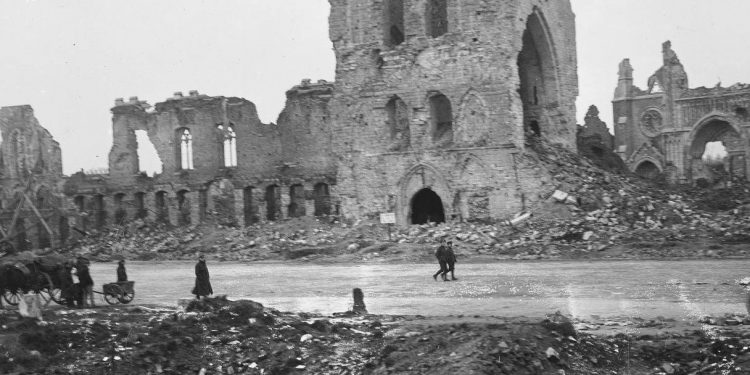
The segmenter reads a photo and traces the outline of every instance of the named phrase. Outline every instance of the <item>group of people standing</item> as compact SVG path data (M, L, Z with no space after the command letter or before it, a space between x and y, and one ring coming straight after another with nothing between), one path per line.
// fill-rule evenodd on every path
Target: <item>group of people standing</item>
M58 278L61 284L61 298L64 299L68 307L95 307L93 286L94 282L90 273L90 262L86 257L80 256L74 261L66 261L59 270ZM128 280L124 260L118 261L117 276L117 282L125 282ZM78 279L78 283L74 282L73 277L74 273Z
M443 281L457 280L454 274L456 260L456 256L453 247L453 241L446 241L444 238L440 240L440 244L438 248L435 252L435 255L439 262L440 268L432 277L437 281L437 276L441 275ZM449 271L451 275L450 280L446 277Z

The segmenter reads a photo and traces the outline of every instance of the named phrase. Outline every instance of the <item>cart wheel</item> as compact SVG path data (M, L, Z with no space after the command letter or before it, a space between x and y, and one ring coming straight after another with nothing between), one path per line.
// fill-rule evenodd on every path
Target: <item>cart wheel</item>
M107 286L108 290L104 294L104 298L107 303L111 305L115 305L115 304L119 303L119 299L123 294L122 288L115 284Z
M21 296L22 292L19 290L12 291L10 290L6 290L3 294L3 299L9 304L13 306L17 306L21 300Z
M121 297L118 298L118 299L121 303L126 304L130 303L134 298L134 291L130 291L128 292L124 292Z

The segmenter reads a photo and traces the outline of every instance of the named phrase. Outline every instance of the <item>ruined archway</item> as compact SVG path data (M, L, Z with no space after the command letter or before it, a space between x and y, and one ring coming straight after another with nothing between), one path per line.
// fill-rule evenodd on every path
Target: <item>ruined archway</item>
M645 179L652 180L658 176L661 172L659 168L656 164L649 160L645 160L638 164L638 165L635 169L635 174Z
M560 101L559 97L557 64L553 45L544 18L539 10L535 9L533 13L528 17L522 39L523 45L517 61L519 76L519 94L523 108L523 123L525 133L530 136L548 135L552 126L550 118L550 112L558 108Z
M313 194L314 206L314 216L323 216L331 214L331 207L330 190L328 184L324 183L319 183L314 186Z
M169 223L169 215L167 203L167 191L159 191L155 193L155 201L156 221L164 223Z
M733 177L745 177L745 152L743 139L737 128L726 118L722 116L710 116L700 121L691 134L690 139L690 173L692 181L703 179L710 181L727 180ZM722 168L716 168L709 163L705 163L706 146L711 143L720 143L723 147L727 154L727 163L722 164Z
M289 187L289 196L288 217L300 217L305 216L306 210L305 193L304 186L300 184L295 184Z
M428 188L424 188L416 193L412 198L410 204L410 220L412 224L424 224L432 222L437 223L441 223L445 222L445 212L443 206L442 200L438 194Z
M399 187L400 193L397 206L398 215L396 220L400 224L414 224L414 218L418 222L422 220L420 215L412 215L415 211L414 208L423 211L425 210L418 207L413 207L415 202L414 199L420 191L427 189L437 195L440 200L439 209L435 208L429 211L433 217L434 216L439 216L438 212L442 210L443 214L442 219L438 221L438 217L433 218L433 222L442 222L450 216L451 211L444 206L443 201L447 197L453 196L452 191L448 186L444 177L437 169L428 164L420 163L411 168L399 182ZM433 206L437 205L434 200L426 200ZM424 192L422 195L426 198L428 193Z

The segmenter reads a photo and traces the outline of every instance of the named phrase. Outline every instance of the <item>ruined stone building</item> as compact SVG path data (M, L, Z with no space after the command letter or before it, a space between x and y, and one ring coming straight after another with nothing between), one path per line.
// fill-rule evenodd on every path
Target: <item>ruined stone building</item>
M307 80L287 92L287 104L277 124L264 124L259 119L254 104L244 99L202 95L193 90L187 97L180 92L153 107L133 96L128 102L118 98L113 109L113 144L109 157L109 173L105 175L74 174L66 183L66 189L80 215L77 226L85 230L89 228L98 229L110 224L121 224L135 217L177 225L187 225L211 219L221 224L240 226L271 220L308 215L320 216L333 213L330 188L335 184L335 165L331 150L331 135L328 125L328 102L331 97L332 85L324 81L313 84ZM164 168L160 174L149 176L140 172L136 131L144 131L156 150Z
M293 217L338 214L348 218L377 218L380 213L395 212L397 224L508 218L554 190L548 172L526 148L525 142L540 135L572 149L576 147L575 100L578 95L574 16L568 0L387 0L374 2L331 0L330 34L337 60L335 83L304 81L287 92L287 103L276 124L262 124L253 103L241 98L178 93L153 106L134 97L116 100L112 110L113 139L107 174L75 174L48 189L69 199L59 207L70 216L71 233L78 234L137 219L183 226L208 221L238 226ZM139 168L142 146L137 139L147 139L155 148L164 169L150 177ZM54 169L59 182L59 148L56 158L45 166ZM27 161L33 166L42 154L32 154ZM3 143L6 170L11 163Z
M641 89L633 84L633 70L628 59L622 61L619 68L619 80L613 102L613 109L615 124L615 149L632 171L649 178L663 172L672 182L693 183L703 180L709 183L724 179L747 178L746 154L750 151L748 142L750 123L748 112L750 105L750 85L737 84L730 87L698 88L689 88L687 73L668 40L662 46L663 64L649 79L647 89ZM713 142L721 143L728 155L719 168L713 167L704 162L707 145Z
M5 241L0 245L4 247L9 244L18 250L37 248L55 247L68 238L70 230L63 192L63 178L60 146L46 129L40 126L30 105L0 107L0 133L2 141L0 145L0 233Z
M525 204L535 200L545 181L545 172L523 156L525 134L540 135L573 148L576 140L575 101L578 94L574 18L569 1L515 0L389 0L372 2L331 0L330 35L336 54L336 79L330 107L334 137L333 149L338 161L337 176L338 192L342 213L356 217L377 217L378 213L395 212L397 223L403 225L432 221L504 218L523 209Z

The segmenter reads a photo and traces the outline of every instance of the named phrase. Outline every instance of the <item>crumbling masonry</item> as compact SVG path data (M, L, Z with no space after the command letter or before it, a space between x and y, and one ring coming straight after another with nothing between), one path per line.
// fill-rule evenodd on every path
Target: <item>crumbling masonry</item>
M397 225L458 220L507 219L555 190L546 171L526 148L526 141L541 136L574 149L576 141L575 100L578 95L574 16L567 0L386 0L374 2L331 0L330 34L337 60L335 83L305 81L287 92L287 103L276 124L262 124L252 103L243 99L178 93L153 107L133 96L128 102L118 98L113 109L113 141L107 175L76 174L67 179L64 191L70 200L77 233L139 218L185 226L207 220L239 226L290 217L337 214L350 218L376 218L382 213L395 213ZM138 132L146 132L163 165L163 173L151 177L140 172Z
M738 84L726 88L719 85L713 88L689 88L687 74L668 40L662 45L663 65L648 79L648 88L644 91L633 84L633 71L628 58L622 61L619 68L619 82L613 99L613 109L615 124L615 150L633 171L645 177L652 177L663 173L670 182L695 183L704 180L707 185L720 181L730 181L736 178L745 179L748 174L746 156L750 150L749 138L750 120L750 85ZM728 154L720 168L712 168L701 159L709 142L721 142Z

